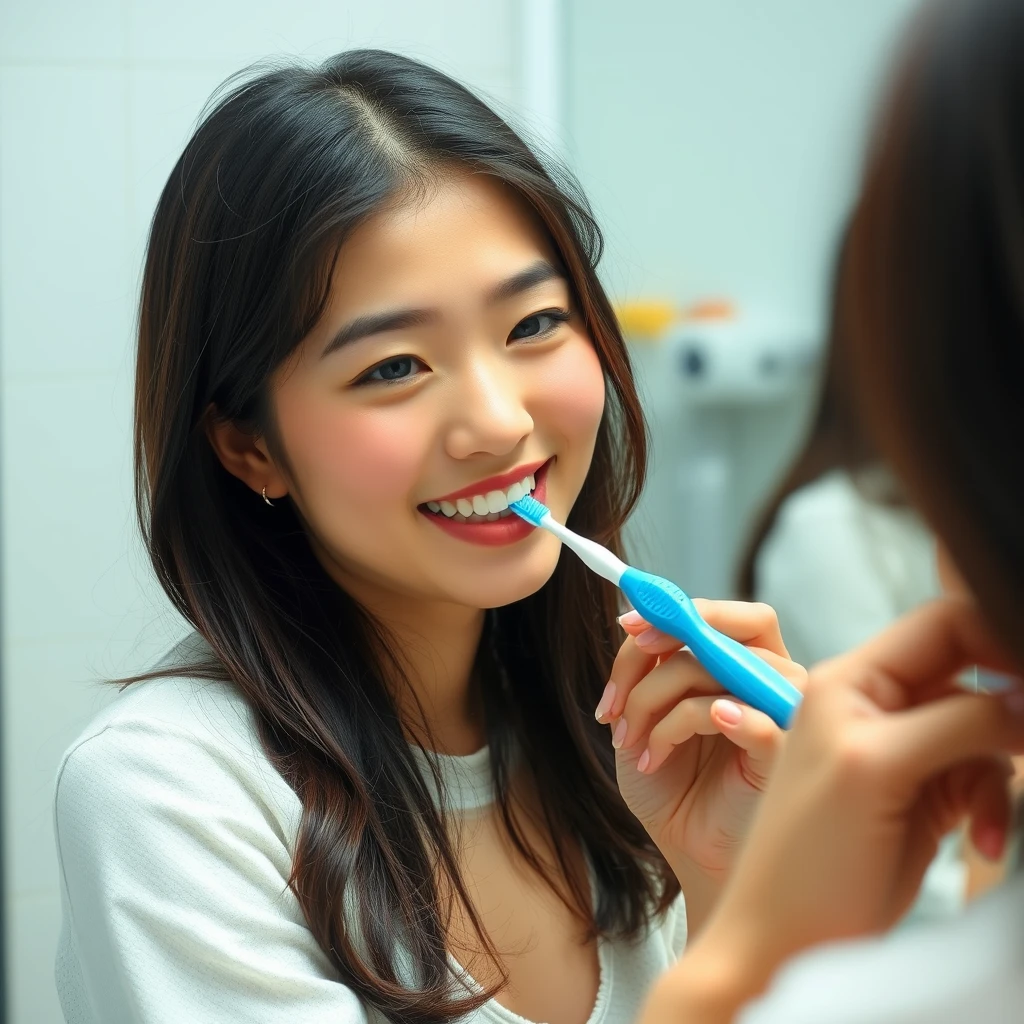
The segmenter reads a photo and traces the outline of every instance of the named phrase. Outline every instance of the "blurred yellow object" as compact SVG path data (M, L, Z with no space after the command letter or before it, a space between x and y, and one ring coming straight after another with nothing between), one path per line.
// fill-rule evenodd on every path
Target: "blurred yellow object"
M674 303L654 300L621 303L615 307L615 312L624 335L633 340L645 340L654 341L659 339L673 322L678 319L679 311Z

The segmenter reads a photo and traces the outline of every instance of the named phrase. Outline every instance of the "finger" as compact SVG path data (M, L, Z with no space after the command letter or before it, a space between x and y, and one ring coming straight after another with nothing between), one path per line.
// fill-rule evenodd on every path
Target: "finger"
M1017 694L993 696L987 695L959 694L907 709L883 720L879 741L889 753L887 771L891 769L914 791L927 779L963 761L1005 753L1024 752L1024 709Z
M1005 790L1008 777L1007 758L997 756L961 762L922 786L920 804L927 813L927 824L936 841L958 826L964 819L972 814L973 801L985 775L994 775ZM979 805L979 812L984 816L985 806Z
M650 653L636 646L635 640L630 636L622 645L613 663L609 679L594 715L601 724L610 722L621 716L623 708L633 687L651 671L658 663L659 653ZM682 645L676 640L673 649L678 650Z
M784 733L770 717L759 710L736 701L717 699L711 706L712 720L718 724L723 735L747 754L747 778L761 790L767 785L769 773L783 741Z
M760 602L750 602L711 600L695 598L693 602L701 616L712 627L745 645L764 648L788 659L788 651L783 640L776 611L770 605Z
M674 749L698 735L718 735L721 727L712 720L711 705L720 698L715 696L691 697L677 704L671 712L656 725L649 736L636 765L638 772L650 774L662 766Z
M618 617L617 621L624 630L631 635L635 635L650 627L650 625L637 610L631 610Z
M665 659L630 687L613 732L613 747L628 749L643 740L652 726L682 700L695 694L719 696L724 690L697 661L689 651L678 651Z
M757 602L724 601L695 598L693 603L702 618L714 628L743 644L763 647L783 656L788 656L775 611L769 605ZM631 636L639 636L652 628L639 612L632 610L622 615L618 620L623 629ZM654 635L664 636L664 634L654 631Z
M680 703L652 728L644 753L638 760L638 769L648 775L658 770L678 747L698 735L722 735L747 754L747 779L754 788L763 789L767 782L768 774L781 742L782 732L772 720L756 709L714 696L690 698Z
M1009 778L1005 764L990 761L984 768L976 773L971 785L963 798L970 817L969 838L978 852L991 861L999 861L1003 855L1010 826L1011 812L1011 801L1008 783Z
M866 678L892 680L896 687L884 687L880 692L881 699L898 702L884 704L888 708L903 706L908 699L898 689L934 684L936 680L948 679L969 665L978 664L997 671L1011 671L1012 664L993 638L973 602L965 598L949 597L928 604L904 617L888 629L855 650L825 664L830 675L848 680L848 685L862 685ZM872 671L867 675L850 668L871 665Z
M650 627L633 636L635 645L640 649L649 654L666 654L680 649L683 645L680 640L653 627Z
M641 741L655 721L663 717L674 705L688 696L699 695L716 696L727 692L695 658L689 650L683 649L664 659L644 676L629 685L613 731L613 746L628 749ZM806 684L806 672L802 667L768 650L751 646L751 650L802 690Z

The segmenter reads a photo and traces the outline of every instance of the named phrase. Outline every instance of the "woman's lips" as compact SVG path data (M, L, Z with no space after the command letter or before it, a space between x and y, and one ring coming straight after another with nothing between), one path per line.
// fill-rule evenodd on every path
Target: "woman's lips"
M536 528L514 513L506 518L493 521L463 522L438 514L432 513L421 508L420 513L449 535L463 541L484 546L501 546L515 543L529 536ZM544 504L546 496L546 477L553 459L543 465L535 474L536 486L532 494L535 499Z

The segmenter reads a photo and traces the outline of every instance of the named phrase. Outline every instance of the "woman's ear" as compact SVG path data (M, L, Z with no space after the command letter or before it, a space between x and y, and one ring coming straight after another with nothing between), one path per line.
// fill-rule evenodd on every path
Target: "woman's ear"
M289 492L287 482L270 455L264 440L247 432L233 422L220 418L215 407L211 405L205 418L205 430L211 446L225 469L248 486L258 495L262 494L266 498L281 498Z

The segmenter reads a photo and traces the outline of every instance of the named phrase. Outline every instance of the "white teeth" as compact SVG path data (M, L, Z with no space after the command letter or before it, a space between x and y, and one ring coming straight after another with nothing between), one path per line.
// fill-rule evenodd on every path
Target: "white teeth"
M489 514L495 514L509 507L509 501L504 491L494 490L487 493L485 498ZM474 499L474 508L476 508L476 503Z
M435 514L439 512L449 518L459 515L467 520L474 516L490 521L510 514L509 505L534 491L536 484L535 475L531 474L503 491L495 489L482 495L476 495L471 498L460 498L455 501L426 501L427 508Z

